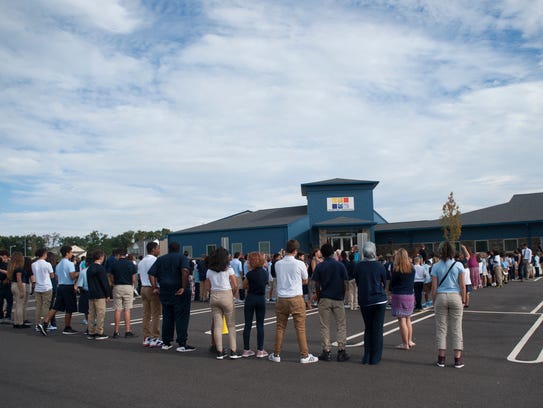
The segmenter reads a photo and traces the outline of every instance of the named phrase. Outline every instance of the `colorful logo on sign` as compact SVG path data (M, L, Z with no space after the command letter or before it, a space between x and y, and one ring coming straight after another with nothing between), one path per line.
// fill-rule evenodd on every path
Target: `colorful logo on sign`
M354 211L354 197L332 197L327 199L327 211Z

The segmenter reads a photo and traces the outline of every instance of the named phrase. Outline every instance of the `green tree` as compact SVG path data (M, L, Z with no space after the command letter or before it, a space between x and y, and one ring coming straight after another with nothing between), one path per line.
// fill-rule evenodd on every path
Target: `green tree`
M442 227L445 240L449 242L454 245L455 242L458 241L461 235L462 225L460 219L461 211L460 213L459 207L454 198L453 191L449 195L447 200L442 207L442 215L440 218L440 222Z

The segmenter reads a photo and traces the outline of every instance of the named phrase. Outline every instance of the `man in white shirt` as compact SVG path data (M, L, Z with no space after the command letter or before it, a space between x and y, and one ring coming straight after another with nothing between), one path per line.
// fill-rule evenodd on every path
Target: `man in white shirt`
M142 286L141 289L141 295L143 306L142 327L144 338L143 347L162 347L162 342L160 336L159 326L162 309L158 293L153 290L148 273L160 253L160 248L157 242L151 241L146 244L147 255L138 263L138 273L140 277Z
M308 283L308 275L305 263L295 258L299 248L299 243L295 240L289 240L286 244L286 254L282 260L276 262L275 267L277 286L276 321L277 319L274 352L269 355L269 360L275 362L281 362L280 354L285 331L289 317L292 315L297 337L300 354L300 362L304 364L317 362L318 358L309 353L305 330L306 312L303 294L302 285Z
M522 255L522 262L521 275L520 273L521 280L526 279L530 277L529 275L532 256L532 249L528 248L527 243L523 244Z
M49 310L52 298L52 279L54 276L54 272L51 264L45 260L47 257L47 252L45 248L39 248L35 254L38 259L32 263L33 281L35 297L35 325L39 324L41 320Z

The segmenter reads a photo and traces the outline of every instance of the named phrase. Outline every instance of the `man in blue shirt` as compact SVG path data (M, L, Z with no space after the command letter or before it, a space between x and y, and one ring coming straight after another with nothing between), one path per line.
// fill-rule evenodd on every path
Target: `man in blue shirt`
M177 332L177 341L179 346L175 351L182 352L187 352L194 351L196 348L187 344L189 318L190 320L191 293L189 285L189 261L185 256L179 253L180 245L176 242L169 243L169 253L157 259L149 271L149 277L153 292L158 294L162 305L162 315L163 319L162 326L162 349L165 350L172 348L171 342L173 341L174 327Z
M233 258L230 262L230 265L234 271L236 277L238 288L244 288L243 287L243 267L242 263L239 259L241 255L240 252L235 252ZM237 303L241 302L244 298L244 289L239 289L239 291L235 294L235 298L234 302Z
M76 272L74 263L70 261L72 254L72 246L61 246L60 251L63 258L56 266L55 271L58 281L58 286L54 306L45 317L43 323L37 324L38 328L43 335L47 336L46 328L51 318L55 315L57 311L65 311L65 328L61 334L69 335L77 333L71 326L72 313L77 311L77 303L74 285L79 276L79 272Z
M346 345L346 319L344 303L344 298L348 283L348 275L345 265L333 258L334 250L330 244L323 244L320 249L322 256L326 259L317 265L311 279L315 282L316 290L314 297L318 302L318 307L321 332L322 352L318 360L331 361L330 351L331 347L330 338L330 325L332 317L336 322L337 332L338 352L337 357L337 361L341 362L346 361L350 358L345 349Z

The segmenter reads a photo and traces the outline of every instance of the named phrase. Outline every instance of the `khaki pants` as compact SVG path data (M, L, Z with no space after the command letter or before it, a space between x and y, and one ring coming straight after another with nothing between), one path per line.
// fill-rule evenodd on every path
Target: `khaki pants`
M438 293L434 305L436 329L436 341L438 349L447 350L447 335L449 330L452 340L452 346L454 350L463 350L463 343L462 320L464 307L463 306L461 297L459 293Z
M503 270L501 266L499 265L495 265L494 268L496 283L498 286L502 286L503 282Z
M321 342L322 350L330 351L331 347L330 342L330 324L333 317L337 328L337 340L339 349L345 349L347 329L346 328L346 319L344 303L342 300L336 300L323 298L319 300L318 307L320 323Z
M281 352L284 335L286 329L289 316L292 315L297 338L300 355L306 358L309 352L306 337L305 323L306 321L306 311L303 296L297 296L290 298L278 298L275 309L277 322L276 329L274 352L277 356Z
M237 351L236 337L235 316L234 303L233 304L232 290L227 290L223 291L211 291L210 298L210 305L211 307L214 327L213 332L214 340L218 351L224 351L223 347L222 338L223 316L225 318L229 333L229 345L231 350L235 352Z
M97 334L100 335L104 334L104 323L106 311L106 301L105 297L100 299L89 299L89 305L88 328L88 334L91 335ZM93 324L96 322L96 325Z
M359 307L358 302L358 290L355 279L351 279L353 280L349 280L349 295L348 300L349 298L349 305L351 310L354 310Z
M52 295L52 290L49 290L45 292L35 292L35 322L36 324L40 323L42 318L48 313L51 305Z
M143 305L142 328L144 337L160 338L159 324L160 322L160 316L162 312L162 306L160 302L159 295L153 293L153 289L150 287L141 287L141 296Z
M21 292L19 291L18 282L12 282L11 286L11 290L13 295L13 299L15 304L15 311L13 321L15 325L23 325L24 319L25 310L28 296L27 297L28 293L26 289L27 283L22 283L23 288L22 293L24 298L20 298Z

